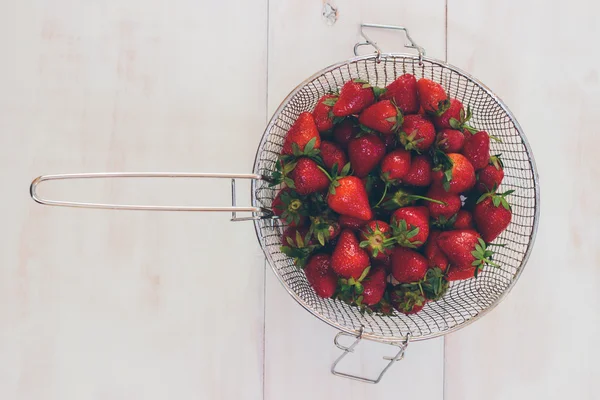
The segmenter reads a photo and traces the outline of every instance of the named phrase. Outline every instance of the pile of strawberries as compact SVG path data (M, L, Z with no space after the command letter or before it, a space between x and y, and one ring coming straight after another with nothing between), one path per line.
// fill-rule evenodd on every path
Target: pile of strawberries
M396 310L406 314L417 313L429 301L436 301L444 295L451 281L474 278L485 265L495 266L489 244L509 225L512 215L506 196L514 191L497 192L505 174L500 156L490 156L490 139L497 139L470 126L471 111L458 100L449 97L442 86L431 80L405 73L385 88L374 87L367 82L355 79L344 84L339 92L326 95L319 100L312 113L302 112L286 135L281 155L270 184L283 186L272 203L273 211L285 224L281 250L301 268L318 296L339 299L370 313L391 314Z

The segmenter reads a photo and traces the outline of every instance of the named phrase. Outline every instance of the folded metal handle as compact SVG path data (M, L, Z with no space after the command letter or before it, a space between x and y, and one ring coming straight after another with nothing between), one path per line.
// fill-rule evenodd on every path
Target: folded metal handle
M42 205L67 207L101 209L124 210L163 211L221 212L232 212L232 221L241 221L273 218L273 211L259 207L245 207L236 205L236 188L235 183L236 179L265 180L263 176L255 174L228 174L206 173L178 173L146 172L120 173L89 173L67 174L49 175L41 176L33 180L30 186L30 194L33 200ZM223 207L191 206L179 206L175 205L167 206L99 203L77 202L46 199L38 195L37 190L38 186L44 181L91 179L109 179L111 178L206 178L231 179L232 205ZM252 217L237 217L237 212L247 212L252 213Z
M393 357L383 357L388 362L375 379L338 371L337 366L349 353L353 353L355 348L363 339L362 335L363 331L362 326L358 336L357 336L344 332L339 332L334 339L334 344L344 352L334 361L331 367L331 374L367 383L376 384L380 382L383 376L394 363L403 359L410 337L410 333L402 342L386 343L399 349ZM339 341L340 337L350 337L355 339L353 343L349 346L342 345Z
M368 45L374 47L377 54L377 59L379 60L382 52L380 48L376 42L370 39L370 38L365 32L365 28L385 29L392 30L398 30L404 32L408 41L409 42L403 46L417 50L419 59L419 63L421 66L423 58L426 54L425 49L417 44L411 37L407 28L400 26L380 24L362 23L360 26L360 34L366 40L363 42L359 42L355 44L354 49L354 54L358 57L358 49L359 47Z

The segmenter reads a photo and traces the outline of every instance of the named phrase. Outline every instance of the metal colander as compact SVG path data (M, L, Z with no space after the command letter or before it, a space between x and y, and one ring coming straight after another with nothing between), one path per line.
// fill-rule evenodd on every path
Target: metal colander
M323 69L303 82L290 93L274 114L265 131L259 145L252 174L232 175L219 174L127 173L54 175L37 178L32 184L31 191L32 197L41 204L97 208L194 211L232 211L234 220L254 220L258 240L275 274L292 297L312 314L341 331L341 334L358 338L351 346L340 345L336 336L336 345L344 351L332 367L333 373L376 384L390 364L402 358L408 340L423 340L443 335L463 327L481 317L501 301L516 282L525 265L533 245L539 215L539 186L533 155L519 124L503 102L483 84L468 74L446 63L426 57L423 49L414 43L405 28L385 25L362 24L360 29L366 41L355 45L355 52L362 45L372 45L376 50L375 54L356 57ZM507 246L495 248L495 261L500 268L486 266L477 278L452 282L448 291L440 301L427 303L421 311L410 316L399 313L389 316L362 314L358 309L338 300L320 298L310 286L305 276L280 249L283 226L270 210L278 188L270 187L268 180L275 168L286 134L300 113L312 110L321 96L340 89L344 83L357 78L365 80L376 86L384 87L404 73L411 73L418 78L425 77L440 83L451 97L458 99L472 110L472 125L502 139L491 143L491 154L502 154L505 175L501 190L515 189L515 193L510 197L513 214L511 225L498 237L498 242ZM44 180L98 177L207 177L232 179L232 207L164 207L63 202L43 199L36 195L36 186ZM334 366L364 338L396 345L399 350L376 380L338 372ZM361 28L382 28L404 30L408 39L407 47L418 50L418 54L382 54L376 43L370 40ZM239 207L235 205L235 179L252 179L252 207ZM236 212L252 212L252 217L238 218Z

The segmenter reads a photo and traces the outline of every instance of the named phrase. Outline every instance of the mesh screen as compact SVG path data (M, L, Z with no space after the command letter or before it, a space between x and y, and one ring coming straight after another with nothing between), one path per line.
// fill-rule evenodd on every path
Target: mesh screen
M273 271L293 297L310 312L338 329L356 333L363 327L364 335L376 340L400 340L410 333L414 341L444 334L474 320L486 310L494 306L515 282L527 258L537 225L538 190L532 156L515 120L507 111L499 99L471 77L445 64L426 58L421 66L415 57L404 55L384 55L379 63L372 57L361 57L326 69L311 78L292 93L273 116L258 149L254 172L268 177L274 169L286 133L301 112L311 111L320 97L339 88L350 79L361 78L382 88L404 73L414 74L417 78L426 77L442 84L450 96L471 107L473 114L472 125L502 139L502 143L491 142L491 154L502 153L505 175L501 190L516 189L510 199L513 209L513 219L506 231L501 234L495 243L505 243L506 247L494 247L496 261L501 268L486 267L477 279L453 282L445 297L436 302L429 302L421 312L408 316L398 313L392 316L363 315L357 309L337 300L319 298L308 283L303 272L297 269L289 258L279 251L282 228L276 220L261 220L256 222L257 235ZM264 181L259 181L254 185L253 199L254 205L270 209L276 191Z

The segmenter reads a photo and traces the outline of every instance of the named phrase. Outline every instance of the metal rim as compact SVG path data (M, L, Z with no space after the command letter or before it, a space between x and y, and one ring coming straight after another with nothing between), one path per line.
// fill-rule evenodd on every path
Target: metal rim
M413 338L414 342L439 337L456 331L467 326L488 313L504 300L518 280L530 257L535 241L539 222L540 206L540 192L539 177L533 153L520 125L514 115L502 100L484 84L470 74L452 65L433 58L425 57L421 59L451 70L463 75L479 86L498 103L510 118L519 134L528 154L533 177L535 192L535 208L533 225L528 246L519 269L511 282L495 302L470 319L444 331ZM255 157L253 172L258 173L260 149L262 149L277 118L287 104L305 85L324 74L341 66L364 60L392 58L403 58L415 60L419 60L419 57L411 54L395 53L376 54L354 57L338 63L333 64L315 73L296 86L284 99L273 114L260 140ZM278 272L274 262L261 237L259 224L256 220L254 224L257 238L273 272L286 290L305 310L329 325L341 331L356 335L360 332L348 328L316 312L290 288ZM364 333L363 337L372 340L389 343L402 340L403 339L393 340L386 336L368 333ZM252 180L251 187L252 206L259 206L256 196L256 182Z

